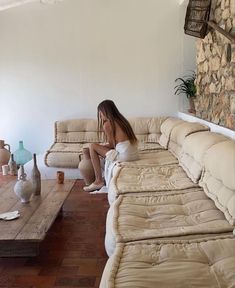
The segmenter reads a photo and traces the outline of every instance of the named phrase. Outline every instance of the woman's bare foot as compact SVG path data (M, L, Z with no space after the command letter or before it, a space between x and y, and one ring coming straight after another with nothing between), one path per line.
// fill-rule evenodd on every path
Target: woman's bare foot
M89 192L96 191L94 190L99 190L105 185L103 181L101 182L96 181L94 182L88 186L86 186L82 189L84 189L84 191Z

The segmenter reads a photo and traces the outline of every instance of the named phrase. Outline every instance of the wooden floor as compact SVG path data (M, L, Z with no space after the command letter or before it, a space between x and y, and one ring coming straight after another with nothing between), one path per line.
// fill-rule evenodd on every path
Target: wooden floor
M98 287L107 258L104 248L105 220L108 207L107 194L99 194L92 195L82 190L84 184L82 180L77 180L71 192L64 205L62 214L56 220L42 244L40 248L40 253L38 257L30 258L0 258L0 288L43 288L58 287L69 288L74 287L85 288ZM6 177L0 176L0 185L7 182L10 177Z

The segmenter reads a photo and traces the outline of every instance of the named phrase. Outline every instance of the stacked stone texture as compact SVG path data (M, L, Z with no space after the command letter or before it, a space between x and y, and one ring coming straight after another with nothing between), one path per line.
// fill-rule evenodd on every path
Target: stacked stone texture
M195 102L197 116L201 118L228 128L235 130L235 44L232 44L229 39L213 29L207 35L204 39L199 39L197 42L197 77L196 81L197 91L197 96ZM233 0L217 0L212 2L211 15L219 26L230 33L235 34L235 10ZM231 44L231 61L228 61L228 45Z

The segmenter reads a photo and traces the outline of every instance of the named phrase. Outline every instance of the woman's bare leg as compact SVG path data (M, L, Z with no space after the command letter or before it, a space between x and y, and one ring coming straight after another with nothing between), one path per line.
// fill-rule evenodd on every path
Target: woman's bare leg
M92 164L94 169L95 175L95 179L94 184L100 184L104 183L103 176L102 178L102 173L99 156L105 157L106 153L111 149L109 148L99 144L93 143L91 143L89 147L90 155Z

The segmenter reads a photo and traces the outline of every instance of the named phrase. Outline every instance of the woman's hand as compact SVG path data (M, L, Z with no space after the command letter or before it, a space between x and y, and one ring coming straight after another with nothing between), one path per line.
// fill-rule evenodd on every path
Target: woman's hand
M102 144L102 146L112 149L116 148L113 146L113 145L109 143L104 143L106 144Z

